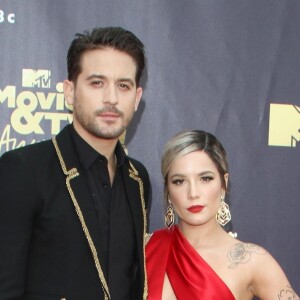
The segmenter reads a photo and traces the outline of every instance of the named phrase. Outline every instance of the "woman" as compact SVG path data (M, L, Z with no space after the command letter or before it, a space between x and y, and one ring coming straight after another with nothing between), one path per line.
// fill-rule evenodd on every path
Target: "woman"
M195 130L179 133L166 144L162 157L161 168L164 180L165 198L168 207L165 221L169 228L156 231L150 238L146 247L146 261L148 280L148 300L168 299L191 300L203 299L208 300L246 300L251 299L255 296L261 299L299 299L279 265L266 250L259 246L239 241L225 231L222 227L228 223L231 218L228 206L224 201L228 185L228 169L225 150L218 140L210 133ZM174 211L178 218L178 225L174 225Z

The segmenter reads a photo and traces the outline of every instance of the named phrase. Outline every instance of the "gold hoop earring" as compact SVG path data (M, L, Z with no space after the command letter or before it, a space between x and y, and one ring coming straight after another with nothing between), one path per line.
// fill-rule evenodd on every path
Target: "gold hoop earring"
M168 204L167 211L165 215L165 224L168 228L169 230L174 224L174 218L175 220L174 210L171 202L169 198L168 200Z
M224 196L221 196L221 201L220 206L216 215L216 219L218 223L222 226L224 226L229 222L231 221L231 214L229 208L229 206L225 203L224 198Z

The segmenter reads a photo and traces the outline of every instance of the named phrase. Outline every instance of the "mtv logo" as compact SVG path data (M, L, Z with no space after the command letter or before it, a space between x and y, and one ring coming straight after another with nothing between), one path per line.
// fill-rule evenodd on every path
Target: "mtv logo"
M269 133L268 146L275 146L296 147L296 143L300 141L300 107L295 105L287 104L278 104L270 103L269 129Z
M51 86L51 71L49 70L39 70L27 69L23 69L22 76L22 86L25 87L31 87L46 88L50 88Z

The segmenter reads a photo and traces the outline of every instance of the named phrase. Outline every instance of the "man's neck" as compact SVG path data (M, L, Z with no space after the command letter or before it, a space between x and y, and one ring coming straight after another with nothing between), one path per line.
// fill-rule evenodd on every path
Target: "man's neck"
M113 161L114 163L115 159L115 148L118 141L118 138L110 139L100 138L93 135L82 129L74 124L74 128L76 131L81 137L83 139L93 148L99 153L107 158L108 162L109 163Z

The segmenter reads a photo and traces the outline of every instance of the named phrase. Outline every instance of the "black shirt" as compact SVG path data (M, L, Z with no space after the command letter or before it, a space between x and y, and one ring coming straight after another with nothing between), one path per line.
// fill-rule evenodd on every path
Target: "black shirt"
M117 165L114 179L111 185L107 166L108 160L93 148L84 140L83 140L71 125L71 133L83 170L82 170L90 188L92 198L94 202L95 210L99 223L100 235L100 252L98 254L102 269L108 285L112 299L130 299L130 293L131 285L134 279L132 278L133 270L136 259L136 241L131 211L125 191L122 170L122 166L126 163L127 157L120 142L116 143L115 154L117 161ZM91 197L87 197L87 202L90 198Z

